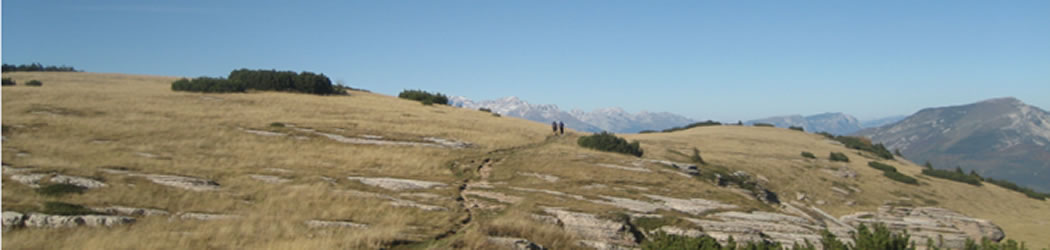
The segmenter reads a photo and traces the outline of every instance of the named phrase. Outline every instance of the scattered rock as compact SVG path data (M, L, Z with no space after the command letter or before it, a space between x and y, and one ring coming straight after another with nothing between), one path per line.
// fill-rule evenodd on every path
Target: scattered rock
M653 202L640 201L631 199L618 197L608 196L601 195L600 197L608 201L593 201L593 202L627 209L635 212L646 213L650 213L654 212L659 209L665 209L669 207L665 205Z
M317 220L309 220L304 223L309 227L314 228L330 227L343 228L359 228L363 229L368 227L367 225L346 221L339 221Z
M283 173L292 173L293 171L287 169L279 168L265 168L262 170L270 172Z
M796 200L800 201L804 201L807 197L808 196L804 193L799 193L801 192L797 193L796 194Z
M720 242L726 242L730 236L738 242L753 242L774 241L786 245L791 245L797 243L802 244L805 240L811 243L818 242L821 238L819 232L820 225L806 219L777 213L761 212L744 213L740 212L723 212L712 216L722 221L705 220L684 218L701 227L703 231Z
M444 211L448 209L444 207L424 204L409 200L402 199L387 195L376 193L359 191L355 190L346 190L344 192L350 195L359 197L372 198L382 199L389 200L388 204L393 206L406 207L412 207L420 209L427 211Z
M714 201L696 198L682 199L667 197L656 195L645 195L646 197L657 200L663 201L664 205L674 210L685 213L699 216L709 211L720 209L727 209L738 208L734 205L721 203Z
M24 226L24 221L26 217L24 214L18 212L8 211L3 211L2 214L2 223L3 231L5 232L18 227Z
M545 250L546 248L541 245L537 244L526 239L521 238L501 237L492 237L488 237L488 241L505 249L518 250Z
M110 206L108 207L92 208L92 210L97 212L109 214L116 214L132 216L166 216L170 214L166 211L157 209L143 208L139 208L119 206Z
M834 170L830 169L823 169L821 170L825 172L837 177L850 179L852 178L856 178L857 174L856 172L849 168L845 166L843 166L839 168Z
M838 187L834 187L834 186L830 188L832 191L839 193L843 195L847 195L847 196L851 194L850 192L844 189Z
M132 176L141 176L157 184L195 191L212 191L220 189L220 185L215 181L191 177L169 175L151 174L132 174Z
M252 178L256 180L268 183L275 184L280 184L290 182L291 180L281 177L277 176L265 175L248 175Z
M359 177L351 176L346 179L359 181L364 184L383 188L388 190L399 191L417 189L428 189L434 187L442 187L447 185L443 183L415 180L380 177Z
M695 229L684 229L676 227L670 226L663 226L657 230L659 230L672 235L676 235L689 237L696 238L708 235L703 232Z
M108 185L100 181L88 178L82 177L62 175L56 175L49 180L50 182L68 184L90 189L105 187Z
M686 174L691 176L695 176L700 175L700 171L695 164L674 162L663 160L654 160L650 159L648 161L665 165L676 169Z
M134 223L135 219L131 217L104 215L90 215L68 216L52 215L32 213L25 217L24 226L28 227L43 228L65 228L81 226L109 226L129 224Z
M36 169L31 167L19 168L13 167L9 165L4 164L3 166L2 164L2 170L3 174L11 175L16 174L21 174L30 172Z
M446 147L455 148L464 148L472 146L470 143L459 141L448 139L433 137L424 137L423 140L426 141L435 143L439 145L442 145Z
M817 200L815 203L818 205L824 205L827 203L823 200Z
M199 220L204 221L219 220L236 219L241 217L236 215L222 214L205 213L187 212L177 214L174 218L182 220Z
M556 176L529 172L518 172L517 174L519 175L533 177L549 182L557 182L560 178Z

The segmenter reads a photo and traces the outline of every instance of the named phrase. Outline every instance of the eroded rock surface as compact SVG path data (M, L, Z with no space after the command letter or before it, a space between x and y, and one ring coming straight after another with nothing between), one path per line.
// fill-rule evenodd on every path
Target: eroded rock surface
M364 224L357 223L346 221L340 221L318 220L309 220L304 223L309 227L314 228L334 227L335 228L367 228L368 226Z
M521 238L503 237L488 237L487 240L495 245L502 247L503 249L520 250L543 250L548 249L541 245L537 244L526 239Z
M375 186L394 191L400 191L418 189L426 189L436 187L442 187L447 185L443 183L408 179L404 179L381 177L359 177L351 176L346 178L350 180L355 180L367 185Z
M52 215L35 213L31 213L23 216L22 224L11 224L10 227L19 227L23 226L37 228L64 228L82 226L111 226L135 223L135 219L131 217L106 215L84 215L70 216ZM9 228L8 221L8 216L9 212L5 212L5 228ZM11 223L18 223L13 217Z
M634 235L634 229L629 225L621 222L600 218L596 215L585 213L567 211L560 208L544 208L544 211L557 219L557 224L562 226L565 230L574 233L583 239L581 243L600 249L615 249L622 246L636 246L637 239Z
M155 183L162 185L195 191L212 191L220 189L220 184L215 181L192 177L169 175L152 174L131 174L131 176L141 176Z
M260 181L273 184L280 184L290 182L291 180L289 179L277 176L265 175L249 175L250 178Z
M982 237L994 241L1001 241L1005 236L1004 232L996 225L986 220L969 217L946 209L933 207L905 207L881 206L876 213L861 212L843 216L840 220L845 223L855 226L862 224L869 224L882 223L894 231L901 232L905 230L912 236L910 240L918 245L925 245L928 239L938 242L939 238L943 238L944 247L956 249L964 247L966 239L973 239L979 241Z
M169 215L169 212L163 210L146 208L139 208L120 206L111 206L107 207L92 208L92 210L97 212L109 214L115 214L131 216L165 216Z
M68 184L90 189L105 187L108 185L98 180L89 178L83 177L63 175L56 175L49 180L50 182Z
M180 213L173 217L173 219L188 220L197 220L206 221L217 220L236 219L241 217L237 215L223 214L208 213L188 212L184 212Z

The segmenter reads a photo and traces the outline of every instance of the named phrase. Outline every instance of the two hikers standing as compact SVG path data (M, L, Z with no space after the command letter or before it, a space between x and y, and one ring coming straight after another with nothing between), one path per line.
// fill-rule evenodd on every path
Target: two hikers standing
M560 130L560 134L564 135L564 124L563 122L555 121L553 122L552 123L552 129L555 135L558 135Z

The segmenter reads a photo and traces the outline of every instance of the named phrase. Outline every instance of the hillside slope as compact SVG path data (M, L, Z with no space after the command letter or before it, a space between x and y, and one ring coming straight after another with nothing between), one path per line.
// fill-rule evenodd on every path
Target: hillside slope
M791 242L812 238L825 227L840 235L867 221L937 221L935 230L913 232L917 238L940 234L955 237L995 236L1025 241L1031 246L1050 246L1045 230L1050 224L1050 204L992 185L975 186L919 176L920 167L905 161L884 161L923 182L917 186L893 182L866 165L874 157L839 146L821 136L784 129L728 126L702 127L671 133L623 135L640 142L647 153L641 158L584 149L576 145L577 131L554 137L546 124L440 105L431 106L377 94L353 92L348 96L320 96L285 93L201 94L170 91L172 78L94 73L10 73L16 81L40 79L43 87L3 87L3 175L4 248L92 249L195 248L466 248L489 249L525 241L556 249L631 247L655 230L694 235L700 232L721 239ZM45 196L41 191L59 182L88 187L80 194ZM81 205L99 216L43 216L76 209L56 209L49 201ZM718 185L702 177L718 172L749 181L747 185ZM686 163L693 147L699 149L706 163L693 172ZM845 152L851 160L850 164L827 161L829 152ZM799 157L801 151L813 152L819 159ZM66 229L35 229L39 227L73 227Z
M898 149L909 159L922 163L928 161L938 168L953 168L958 166L966 171L975 170L983 176L1005 179L1046 192L1050 190L1050 113L1036 107L1028 105L1015 98L998 98L965 105L924 109L901 121L887 126L859 131L857 135L870 137L873 141L883 143L890 149Z

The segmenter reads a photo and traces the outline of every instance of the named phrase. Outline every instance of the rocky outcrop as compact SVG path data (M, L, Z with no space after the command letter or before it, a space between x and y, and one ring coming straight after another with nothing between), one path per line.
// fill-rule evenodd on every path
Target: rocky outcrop
M738 207L736 206L698 198L682 199L675 198L656 195L645 195L646 197L657 200L662 201L664 206L665 206L676 211L694 215L700 215L712 210L721 209L730 209Z
M549 182L557 182L560 178L556 176L529 172L519 172L518 175L534 177Z
M304 223L309 227L314 228L354 228L356 229L367 228L368 226L364 224L357 223L346 221L340 221L318 220L309 220Z
M614 164L601 163L597 164L596 165L601 167L615 169L631 171L638 172L646 172L644 173L652 172L651 170L641 167L631 167L618 165Z
M282 177L269 175L260 175L254 174L256 175L249 175L250 178L260 181L273 184L280 184L290 182L291 180Z
M546 250L547 248L523 238L503 237L487 237L489 242L504 249L517 250Z
M426 189L436 187L442 187L447 185L443 183L408 179L404 179L381 177L359 177L351 176L346 178L350 180L355 180L367 185L374 186L394 191L400 191L418 189Z
M184 212L176 215L171 219L190 220L197 220L204 221L219 220L236 219L241 217L237 215L222 214L206 213L188 212Z
M616 249L621 246L636 246L639 239L635 236L635 229L628 224L611 220L600 218L596 215L585 213L567 211L560 208L544 208L544 211L557 219L557 224L562 226L566 231L571 232L577 235L582 239L581 243L600 249Z
M49 180L50 182L57 183L68 184L90 189L105 187L108 185L100 181L84 177L73 176L63 175L56 175Z
M4 230L21 227L44 228L65 228L83 226L110 226L130 224L136 222L133 217L105 215L78 215L72 216L52 215L36 213L23 214L16 212L7 211L3 213L3 224Z
M47 174L38 174L29 173L25 174L16 174L9 176L10 179L34 188L40 187L40 181L49 175Z
M953 248L962 248L967 239L979 240L983 237L993 241L1001 241L1005 236L1004 232L996 225L986 220L973 218L943 208L929 207L905 207L883 206L875 213L861 212L843 216L840 220L845 223L855 226L866 224L870 225L880 223L886 225L889 229L899 232L907 231L911 236L911 241L919 245L924 245L929 238L936 242L943 238L944 247Z
M211 191L218 190L220 187L219 183L209 180L193 177L153 174L131 174L131 176L141 176L157 184L195 191Z
M776 213L762 212L743 213L734 211L715 214L711 216L720 220L698 219L686 219L703 228L703 232L723 243L727 241L730 236L739 242L749 241L754 242L778 242L784 245L801 244L805 241L817 242L821 239L819 232L822 226L810 220L798 217Z
M100 213L111 214L115 214L131 216L165 216L169 215L169 212L163 210L146 208L139 208L119 206L111 206L107 207L92 208L92 210Z

